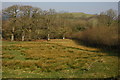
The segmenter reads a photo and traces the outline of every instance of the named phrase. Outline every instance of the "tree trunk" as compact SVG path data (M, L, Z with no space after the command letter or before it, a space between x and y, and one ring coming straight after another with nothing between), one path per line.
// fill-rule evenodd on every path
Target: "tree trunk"
M65 39L64 35L63 38L64 39Z
M48 39L47 39L49 42L50 38L49 33L48 35Z
M25 32L23 30L22 37L22 41L26 40L25 39Z
M23 34L22 36L22 41L24 41L25 40L25 36Z
M65 39L65 34L63 34L63 39Z
M14 34L12 33L11 37L11 41L14 41Z
M0 34L0 40L2 40L2 34Z
M31 41L31 28L29 31L29 41Z
M13 26L12 30L11 39L11 41L14 41L14 30L15 30Z

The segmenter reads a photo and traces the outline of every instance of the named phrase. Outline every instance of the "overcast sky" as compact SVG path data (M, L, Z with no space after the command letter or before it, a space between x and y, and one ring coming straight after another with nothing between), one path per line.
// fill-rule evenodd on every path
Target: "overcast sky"
M83 12L89 14L99 14L99 13L107 10L110 9L118 10L118 2L2 2L2 7L3 9L13 5L30 5L34 7L38 7L44 10L47 10L51 8L52 9L54 9L59 12L60 11L75 12Z
M0 0L3 2L119 2L119 0Z

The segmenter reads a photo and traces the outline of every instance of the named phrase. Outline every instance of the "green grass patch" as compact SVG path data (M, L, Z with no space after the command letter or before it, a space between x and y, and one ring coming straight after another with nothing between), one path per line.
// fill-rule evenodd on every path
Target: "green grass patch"
M32 41L24 42L15 42L3 41L3 64L3 78L105 78L118 76L118 57L116 56L112 56L102 52L103 51L96 52L98 51L92 51L86 50L79 48L79 44L77 47L65 46L62 44L69 44L69 40L58 40L56 41L52 40L52 41L45 42L47 41L37 42Z

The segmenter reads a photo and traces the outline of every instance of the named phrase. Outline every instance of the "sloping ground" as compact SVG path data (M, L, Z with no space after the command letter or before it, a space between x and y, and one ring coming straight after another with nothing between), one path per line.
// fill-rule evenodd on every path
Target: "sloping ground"
M118 57L116 56L110 56L106 53L101 52L99 49L82 46L75 43L74 41L66 39L65 40L55 39L56 40L46 41L40 41L32 42L34 41L28 42L9 42L3 41L3 78L103 78L114 77L118 76Z
M96 51L94 52L101 51L99 49L95 48L87 47L82 45L76 44L76 42L72 40L67 39L63 40L57 39L54 40L55 39L52 40L48 43L54 43L60 45L66 46L67 47L76 48L86 51Z
M74 13L76 12L72 13L69 14L71 14L75 17L77 18L82 17L87 18L95 16L96 15L82 13L83 12L79 13L79 12Z

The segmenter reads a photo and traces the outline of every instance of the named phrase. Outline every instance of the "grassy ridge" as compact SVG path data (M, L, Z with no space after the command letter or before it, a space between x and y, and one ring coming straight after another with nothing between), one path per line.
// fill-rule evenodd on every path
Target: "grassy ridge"
M96 15L82 13L83 12L79 13L81 12L75 12L73 13L69 13L71 14L75 17L77 18L82 17L87 18L95 16Z
M39 41L33 42L35 41L27 42L11 42L3 41L3 78L46 78L97 78L116 77L118 74L118 57L116 56L110 56L106 53L100 52L100 50L99 49L91 48L79 45L75 43L71 40L66 40L59 40L43 41Z

